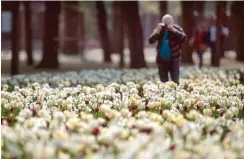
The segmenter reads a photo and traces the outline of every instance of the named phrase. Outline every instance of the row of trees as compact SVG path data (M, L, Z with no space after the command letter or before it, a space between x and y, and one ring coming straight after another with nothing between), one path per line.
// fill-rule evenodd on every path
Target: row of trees
M120 67L124 67L124 58L123 54L124 46L124 38L128 36L130 55L130 68L139 68L146 67L146 63L144 58L143 43L143 35L140 16L139 15L139 7L137 1L128 1L124 2L118 1L113 1L113 31L110 37L107 24L108 22L106 10L104 4L107 2L98 1L90 3L95 3L96 9L100 41L104 56L104 62L111 62L111 56L112 50L120 54ZM77 5L79 3L69 2L57 2L46 1L45 4L46 8L45 13L45 22L43 44L43 58L37 68L56 68L59 66L58 59L59 34L58 30L59 24L59 16L61 8L61 3L72 4L72 6ZM241 42L244 35L244 24L244 6L243 2L232 2L232 11L233 31L235 35L235 40L237 55L237 60L244 61L244 46ZM198 18L203 17L204 5L204 1L189 2L183 1L181 2L182 10L182 26L188 37L192 36L192 28L195 24L193 12L197 10L199 14ZM11 9L13 13L12 34L12 50L13 54L12 65L12 69L11 73L14 74L18 73L18 37L16 20L18 16L18 7L20 2L4 2L7 3L11 3ZM220 53L220 40L221 26L225 20L226 16L225 12L226 10L226 2L218 1L216 9L217 21L216 28L217 26L217 53L212 56L212 66L219 66L221 56ZM30 16L31 14L29 6L29 2L24 2L26 11L26 28L27 38L26 45L29 65L33 64L31 41L31 33ZM182 58L182 63L193 64L192 55L192 49L186 43L183 47ZM167 11L167 1L159 1L160 19Z

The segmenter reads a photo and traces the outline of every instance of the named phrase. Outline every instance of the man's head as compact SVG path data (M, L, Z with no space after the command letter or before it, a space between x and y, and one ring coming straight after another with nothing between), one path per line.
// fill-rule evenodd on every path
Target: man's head
M163 16L162 19L162 23L166 24L167 25L174 25L174 21L172 16L168 14L167 14Z

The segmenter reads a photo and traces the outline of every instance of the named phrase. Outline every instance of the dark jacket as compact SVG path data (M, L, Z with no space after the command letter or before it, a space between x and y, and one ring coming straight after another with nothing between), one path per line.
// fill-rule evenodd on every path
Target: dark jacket
M169 31L169 37L168 35L169 40L169 44L171 49L172 57L169 59L176 59L180 58L181 50L181 45L186 39L186 35L181 27L177 25L174 25L175 31ZM161 28L160 32L159 34L154 31L151 35L149 39L149 43L152 44L157 41L158 41L157 50L158 53L160 47L161 41L163 37L164 30L166 27L162 25ZM157 60L155 60L159 63L161 59L163 58L159 57L159 52L157 55Z
M201 42L207 45L210 45L210 32L209 31L205 31L204 30L203 35Z

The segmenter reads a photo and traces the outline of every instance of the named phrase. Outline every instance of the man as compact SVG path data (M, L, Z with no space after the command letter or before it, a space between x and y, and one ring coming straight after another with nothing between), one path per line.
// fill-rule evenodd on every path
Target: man
M180 62L181 44L185 41L186 37L185 33L181 27L175 24L172 16L168 14L165 14L162 19L162 23L159 23L158 25L151 35L149 39L149 43L152 44L157 41L158 41L157 50L157 57L156 61L158 66L160 79L163 83L164 82L168 81L168 73L170 73L171 78L175 83L179 84L179 72Z

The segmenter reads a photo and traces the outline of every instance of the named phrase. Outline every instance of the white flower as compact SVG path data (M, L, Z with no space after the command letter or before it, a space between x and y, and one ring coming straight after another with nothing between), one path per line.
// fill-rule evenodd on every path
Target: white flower
M225 117L226 119L230 119L233 118L233 114L234 115L232 111L231 110L227 110L226 114L225 112Z
M191 106L191 100L189 99L187 99L184 101L184 105L188 108L192 107Z
M27 108L26 108L22 110L19 114L20 117L27 118L31 116L32 114L31 110Z
M196 110L191 110L187 115L188 118L192 120L193 120L197 119L200 115L199 114Z
M131 88L130 91L131 94L137 94L138 92L139 91L135 88Z
M98 92L102 92L104 90L104 86L102 84L98 84L100 85L97 85L97 88Z
M203 110L203 114L207 116L212 116L212 110L208 108Z
M233 115L237 116L239 112L238 108L236 107L231 107L230 109L233 113Z
M204 106L204 102L200 100L200 101L197 102L197 106L202 107Z
M147 115L148 114L144 111L140 111L137 115L138 118L145 118Z
M101 112L105 112L103 113L108 112L111 110L109 105L104 104L100 106L100 107Z
M123 118L124 117L125 118L130 116L131 114L131 112L127 109L121 109L120 112Z
M53 116L55 120L56 119L60 122L64 122L66 119L65 115L61 112L57 112L59 111L55 112L54 112Z
M69 154L63 152L59 152L58 157L60 159L70 159L71 158Z
M164 110L163 113L163 117L167 119L170 115L171 114L169 110Z
M199 69L195 67L183 68L181 70L180 86L172 82L162 83L159 78L157 69L131 69L117 70L113 69L97 70L83 70L79 72L73 72L54 74L43 73L32 75L22 75L2 78L3 87L1 92L2 114L3 121L2 126L2 146L3 158L16 157L20 154L28 158L132 158L138 157L155 158L243 158L243 129L244 125L243 121L239 116L239 112L243 110L244 101L241 97L244 88L240 80L244 73L244 69L230 70L208 68ZM216 118L215 112L220 115ZM224 135L227 129L231 130Z
M128 88L126 86L122 85L120 88L121 92L126 93L124 92L128 92Z

